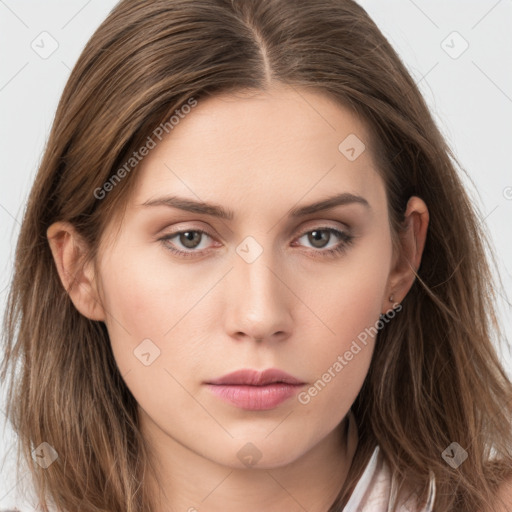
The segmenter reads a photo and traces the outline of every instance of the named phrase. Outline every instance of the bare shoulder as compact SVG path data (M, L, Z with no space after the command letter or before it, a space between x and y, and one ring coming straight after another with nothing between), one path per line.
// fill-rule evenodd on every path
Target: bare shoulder
M500 485L497 494L497 507L496 512L512 512L512 477Z

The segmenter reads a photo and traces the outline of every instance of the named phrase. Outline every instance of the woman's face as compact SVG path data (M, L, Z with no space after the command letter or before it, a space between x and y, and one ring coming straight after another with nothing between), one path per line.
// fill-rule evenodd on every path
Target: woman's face
M125 381L140 406L142 429L161 446L179 446L214 462L233 467L254 464L268 469L292 462L333 433L351 407L368 372L375 341L371 334L380 314L388 310L393 257L384 183L376 171L364 125L354 115L317 93L281 87L264 94L220 96L202 100L142 159L134 172L141 173L118 235L102 247L99 262L101 298L115 358ZM279 375L273 377L274 384L247 387L244 383L208 384L241 368L253 370L278 369L294 377L299 384L278 384ZM330 208L321 207L326 200L333 200Z

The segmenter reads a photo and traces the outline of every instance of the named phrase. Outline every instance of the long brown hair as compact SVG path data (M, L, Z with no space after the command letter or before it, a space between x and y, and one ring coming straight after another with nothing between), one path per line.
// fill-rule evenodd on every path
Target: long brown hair
M414 194L422 198L429 208L430 224L422 262L401 312L379 332L370 370L353 408L361 437L348 477L330 512L341 511L374 447L379 444L399 489L412 489L424 502L430 474L435 474L437 489L434 511L476 512L491 507L497 486L512 473L512 385L499 362L493 340L501 339L494 312L495 290L486 252L488 244L477 214L457 174L460 166L438 129L416 85L400 59L363 8L351 0L122 0L89 40L73 70L61 98L43 158L28 201L16 250L15 269L6 312L1 380L9 378L7 413L19 438L18 463L27 462L43 511L52 502L64 511L147 512L155 509L143 483L150 456L139 430L135 400L117 370L105 324L85 318L74 307L59 278L45 232L55 220L70 221L89 246L88 259L94 261L104 228L120 216L136 181L136 166L101 199L97 193L159 126L184 104L222 92L259 91L278 83L321 92L360 115L372 135L371 149L386 184L390 219L395 235L400 230L407 199ZM32 461L32 450L44 442L52 446L60 457L45 470ZM454 441L467 451L468 458L455 470L440 455Z

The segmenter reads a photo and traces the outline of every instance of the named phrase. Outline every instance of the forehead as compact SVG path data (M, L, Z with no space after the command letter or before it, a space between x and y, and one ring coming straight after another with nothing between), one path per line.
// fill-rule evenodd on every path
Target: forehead
M257 200L269 207L284 201L294 204L301 199L313 199L339 192L344 192L367 196L368 201L382 202L384 189L372 158L371 143L365 126L358 116L322 93L291 87L281 86L265 91L225 94L198 100L198 104L186 115L182 115L172 129L144 158L137 168L138 182L134 195L135 205L168 192L204 200L222 201L241 206Z

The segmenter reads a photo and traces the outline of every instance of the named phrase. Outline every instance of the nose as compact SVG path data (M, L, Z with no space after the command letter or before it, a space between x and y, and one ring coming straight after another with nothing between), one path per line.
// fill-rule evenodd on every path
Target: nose
M290 289L291 275L283 270L283 265L279 265L270 250L264 250L255 261L249 263L235 253L234 267L227 278L226 307L225 323L228 335L234 340L279 341L285 340L291 335L293 323L292 309L294 300L294 295Z

